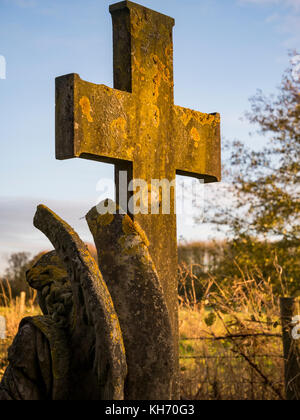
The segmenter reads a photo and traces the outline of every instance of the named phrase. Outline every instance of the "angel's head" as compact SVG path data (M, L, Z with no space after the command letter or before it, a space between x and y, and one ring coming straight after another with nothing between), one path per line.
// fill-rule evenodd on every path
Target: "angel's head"
M53 251L43 255L26 274L27 281L30 286L38 292L38 301L44 315L51 316L52 318L59 326L64 327L66 324L73 307L73 297L71 285L67 272L62 262L55 251Z

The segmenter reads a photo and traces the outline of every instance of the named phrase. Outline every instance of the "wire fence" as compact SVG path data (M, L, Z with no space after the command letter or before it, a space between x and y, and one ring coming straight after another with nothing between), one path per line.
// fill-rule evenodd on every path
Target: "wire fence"
M284 359L282 347L282 334L262 333L260 334L235 334L226 336L206 337L185 337L180 339L180 356L182 393L187 399L214 400L285 400L284 379Z

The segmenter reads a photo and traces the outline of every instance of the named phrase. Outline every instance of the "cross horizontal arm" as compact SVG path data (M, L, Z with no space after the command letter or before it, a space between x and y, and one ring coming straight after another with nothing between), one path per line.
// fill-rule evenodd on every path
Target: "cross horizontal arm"
M109 163L115 163L119 160L132 161L134 148L134 143L131 136L131 123L134 110L130 93L120 91L101 85L92 84L84 81L76 74L71 74L56 79L56 158L62 160L77 157L88 158Z
M221 165L220 114L206 114L190 110L190 109L174 106L174 138L170 139L175 143L176 153L176 166L177 174L203 179L207 182L215 182L221 180Z

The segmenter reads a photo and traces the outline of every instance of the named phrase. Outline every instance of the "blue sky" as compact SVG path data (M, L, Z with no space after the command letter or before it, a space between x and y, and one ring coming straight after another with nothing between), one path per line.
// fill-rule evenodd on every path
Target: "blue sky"
M82 160L56 161L54 153L54 77L69 73L79 73L84 80L112 86L112 36L111 19L107 8L113 1L101 0L0 0L0 54L7 59L7 79L0 81L0 136L1 154L0 177L0 271L8 254L26 250L32 252L49 247L47 240L32 227L32 220L36 205L42 202L50 206L75 227L85 240L90 240L83 217L97 200L96 184L100 178L112 178L113 168L108 165ZM271 93L279 83L283 72L288 65L287 50L298 48L300 39L300 0L143 0L143 5L174 17L176 21L174 36L175 70L175 104L206 112L220 112L222 116L222 135L228 139L238 138L248 142L249 125L239 120L248 106L248 99L259 88ZM188 240L202 238L208 233L205 227L190 228L180 221L178 228L179 234ZM251 140L256 148L263 140L258 138Z

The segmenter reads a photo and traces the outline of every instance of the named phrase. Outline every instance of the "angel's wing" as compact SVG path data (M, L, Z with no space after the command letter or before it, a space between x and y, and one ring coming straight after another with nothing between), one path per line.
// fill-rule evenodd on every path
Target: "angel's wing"
M114 302L115 308L119 318L123 334L127 358L128 370L125 391L125 399L134 400L167 400L171 398L172 384L175 372L175 358L171 323L161 283L148 250L148 241L144 232L138 224L133 222L128 215L118 214L114 215L110 214L100 215L95 207L88 214L86 218L95 241L98 253L99 263L104 278ZM115 204L111 202L111 209Z
M91 256L86 246L71 227L45 206L41 205L37 210L34 220L34 225L46 235L53 245L64 264L68 272L72 287L75 309L74 323L70 333L72 350L81 358L82 364L86 363L88 357L92 357L93 361L92 369L95 375L97 384L99 388L99 399L114 400L122 400L124 396L124 383L127 372L127 367L123 340L119 322L110 294L95 261Z

